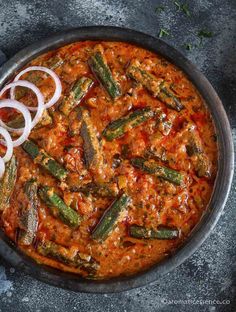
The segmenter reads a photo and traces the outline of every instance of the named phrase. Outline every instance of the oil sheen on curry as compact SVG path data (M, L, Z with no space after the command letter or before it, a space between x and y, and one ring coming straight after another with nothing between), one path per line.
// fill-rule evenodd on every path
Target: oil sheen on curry
M182 244L203 214L212 194L217 168L217 143L212 119L200 95L181 70L158 55L151 52L124 42L106 42L84 41L68 45L40 56L27 65L36 65L48 67L57 73L62 83L62 95L56 105L46 111L39 123L31 132L28 140L14 150L14 154L7 167L1 183L0 206L1 228L22 251L38 262L61 270L76 273L88 278L101 279L134 274L147 269L169 256ZM26 74L21 78L34 83L42 92L46 100L50 99L54 91L54 82L47 74L37 71ZM16 87L16 99L29 106L36 105L36 99L31 91L22 87ZM20 115L10 109L1 109L1 117L12 126L19 127L22 122Z

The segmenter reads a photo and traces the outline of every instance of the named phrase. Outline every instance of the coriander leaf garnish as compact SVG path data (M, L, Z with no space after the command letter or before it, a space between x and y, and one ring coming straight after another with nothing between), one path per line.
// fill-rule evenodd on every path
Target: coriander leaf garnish
M165 9L166 8L162 5L160 5L156 7L155 10L156 13L160 13L164 11Z
M177 11L180 11L181 9L181 5L178 1L174 1L174 3L177 7Z
M200 38L200 42L199 46L200 45L202 44L203 38L210 38L214 35L213 34L211 31L205 30L200 30L198 33L198 37Z
M191 15L189 9L188 4L183 4L181 10L182 8L182 10L189 18Z
M190 43L187 43L184 45L186 50L191 51L193 47L194 46Z
M168 31L162 28L161 27L159 34L159 38L166 37L164 36L169 36L170 34Z
M189 9L189 8L188 4L185 3L183 4L177 1L174 1L175 6L176 4L177 10L177 11L181 11L187 15L189 18L191 15Z
M214 34L210 31L206 30L200 30L198 33L198 37L203 38L211 38L213 35Z

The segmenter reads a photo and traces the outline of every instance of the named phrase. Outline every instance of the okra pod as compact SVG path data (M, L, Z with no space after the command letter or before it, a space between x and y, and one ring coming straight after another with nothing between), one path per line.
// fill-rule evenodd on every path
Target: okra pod
M105 58L100 51L96 51L90 58L88 62L89 65L92 71L96 77L101 83L108 93L112 99L115 99L121 95L121 91L120 88L118 84L113 77L111 71L106 62Z
M34 84L41 82L42 80L41 76L40 76L34 71L27 74L27 76L26 80ZM24 87L17 87L16 91L15 92L15 99L19 101L19 100L27 94L28 90L28 88Z
M89 90L93 84L93 82L90 78L84 77L82 77L74 84L70 92L69 96L65 98L59 108L61 112L68 116L71 111L78 105L82 99L86 94Z
M127 207L130 201L130 197L128 196L124 193L119 198L115 200L105 212L99 222L95 228L92 233L92 238L96 240L103 241L106 239L115 227L122 213Z
M187 153L192 159L192 161L198 177L210 177L211 173L211 168L210 163L208 158L203 151L202 146L200 139L200 138L197 137L197 134L191 133L190 132L188 142L186 145L186 149Z
M131 225L129 228L129 232L130 236L135 238L142 239L163 239L161 240L168 239L175 239L179 237L179 231L177 228L173 228L161 225L155 230L151 229L148 229L142 226L135 225Z
M52 116L49 114L48 110L45 109L40 120L37 124L34 129L36 129L40 128L45 127L52 124L53 122Z
M44 241L39 241L37 245L37 252L42 255L46 257L48 257L60 262L66 265L77 268L82 268L89 271L92 270L96 270L98 267L98 263L90 256L79 252L75 253L70 251L70 249L58 244L48 240Z
M87 196L91 195L100 197L104 197L111 198L115 196L116 195L114 191L110 188L108 183L100 183L90 182L92 183L88 183L80 187L72 186L70 189L71 192L80 192L86 195Z
M64 63L63 59L58 56L56 56L51 58L42 65L45 66L51 69L52 70L54 70L60 66ZM26 80L35 84L36 83L38 83L42 81L42 77L37 74L38 73L32 72L28 74ZM16 100L19 100L26 95L27 92L27 88L23 87L18 88L20 89L17 88L15 95Z
M177 112L181 111L184 107L180 100L173 92L170 88L168 84L161 78L157 78L153 75L142 69L141 69L140 65L142 65L136 60L135 59L130 65L127 70L127 75L131 78L135 80L137 82L142 84L153 96L158 98L169 107L176 110Z
M25 121L23 116L21 115L16 116L14 119L10 120L12 121L7 122L7 126L11 127L16 129L24 127L24 123L25 125L24 121Z
M139 61L136 60L132 62L131 63L127 69L127 76L133 79L137 82L141 84L155 97L157 97L160 91L160 86L163 81L163 79L161 78L157 78L153 75L146 71L140 68L141 64L140 65Z
M97 135L96 130L91 120L88 110L82 109L79 110L79 114L78 116L82 123L81 124L81 128L80 133L83 140L84 155L86 168L88 169L92 169L100 167L101 168L103 161L100 144Z
M15 92L15 99L18 101L26 95L28 91L28 88L22 87L17 87L16 91ZM33 83L34 84L35 84L41 81L42 78L37 74L35 72L31 72L31 73L27 75L27 79L26 80Z
M17 173L17 160L14 154L11 159L6 165L5 172L0 182L0 211L2 211L9 206L10 199L14 189Z
M40 165L45 169L50 172L50 174L61 181L63 181L67 176L67 172L62 165L60 165L57 161L47 154L44 150L39 148L35 143L29 140L26 140L22 145L23 150L28 153L34 161L35 163Z
M179 98L175 95L168 84L164 81L160 84L160 92L159 92L157 97L170 108L171 108L179 112L184 108L184 106L181 102Z
M52 118L49 114L47 110L44 110L43 114L40 120L35 127L35 129L39 128L52 124ZM25 121L23 116L22 115L18 115L15 119L13 119L7 123L7 126L17 129L17 128L21 128L24 127Z
M26 199L25 198L24 205L20 211L19 222L19 228L20 228L18 240L20 244L25 245L31 245L35 237L38 225L38 205L39 203L37 193L38 186L35 180L31 180L27 181L24 187L24 191Z
M138 126L142 123L155 116L155 112L148 107L144 108L135 110L137 111L132 112L125 116L112 122L105 128L103 132L103 136L109 141L111 141L122 136L128 131Z
M200 146L193 136L189 139L189 141L186 146L186 151L189 157L190 156L197 155L203 152L202 151L202 150Z
M80 225L82 218L80 214L70 207L66 205L64 201L57 195L53 189L53 188L47 186L43 186L39 188L39 193L40 197L50 209L54 216L59 218L63 222L72 228L76 228Z
M209 178L211 175L211 167L210 162L207 156L203 153L200 154L199 153L194 161L193 161L196 172L198 177L204 177Z
M180 186L183 180L183 177L181 173L177 171L160 165L153 160L147 160L141 157L136 157L131 159L131 163L134 167L138 168L147 173L152 174L158 177Z
M61 66L64 62L64 60L59 56L53 56L55 57L51 57L46 63L47 67L48 67L52 70L54 70Z

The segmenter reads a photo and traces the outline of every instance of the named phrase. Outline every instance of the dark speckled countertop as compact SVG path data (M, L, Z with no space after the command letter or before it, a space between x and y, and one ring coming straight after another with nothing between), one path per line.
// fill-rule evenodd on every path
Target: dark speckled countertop
M177 12L177 8L172 0L66 0L40 0L0 0L0 49L9 57L27 45L58 31L75 27L89 25L111 25L122 26L142 31L157 37L161 27L170 32L171 36L165 37L166 41L180 50L205 74L215 88L223 102L231 123L235 144L236 142L236 0L202 0L188 1L191 17L186 16L183 12ZM176 269L151 285L141 288L117 294L102 295L80 294L49 286L33 279L14 269L0 259L0 312L40 312L89 311L137 312L141 311L148 312L159 311L172 312L207 311L211 312L220 311L236 311L236 186L236 177L234 182L224 211L217 225L210 236L196 253ZM214 37L204 39L200 46L197 34L202 28L212 31ZM191 43L193 48L190 52L182 45ZM160 12L155 12L155 8L160 5L165 9Z

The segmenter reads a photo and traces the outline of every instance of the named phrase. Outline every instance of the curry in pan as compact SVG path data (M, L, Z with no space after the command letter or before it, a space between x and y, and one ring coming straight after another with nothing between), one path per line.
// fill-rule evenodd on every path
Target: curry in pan
M25 67L30 69L21 74L21 79L35 85L40 91L45 103L53 97L57 81L40 68L49 68L61 83L61 90L56 103L43 109L37 123L22 144L14 147L13 155L7 163L1 180L0 207L1 228L22 251L38 262L65 271L76 273L88 278L101 279L134 274L150 267L172 254L184 241L202 216L212 194L217 168L217 145L215 132L211 116L198 92L181 70L158 55L139 47L123 42L105 42L85 41L68 45L40 56ZM11 129L26 129L26 119L13 107L7 106L0 109L0 119ZM27 107L36 108L38 99L30 89L16 83L14 87L14 100ZM0 97L4 102L10 95L9 89ZM12 138L19 138L19 130L11 133ZM30 115L32 119L38 114L33 108ZM3 145L0 150L4 153L5 149Z

